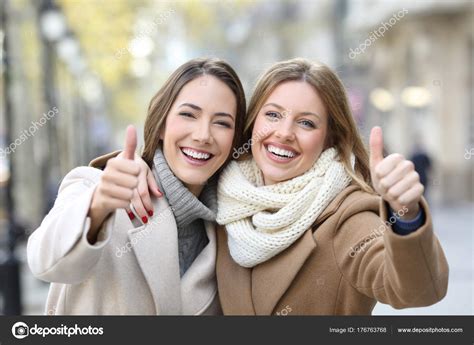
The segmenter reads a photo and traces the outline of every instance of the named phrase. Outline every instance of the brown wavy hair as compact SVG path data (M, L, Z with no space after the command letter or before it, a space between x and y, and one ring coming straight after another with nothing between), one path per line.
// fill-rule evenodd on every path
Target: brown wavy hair
M352 115L345 89L341 81L333 71L326 65L301 58L296 58L276 63L263 73L257 81L253 94L250 100L244 130L244 142L248 142L251 138L254 124L259 111L275 88L281 83L287 81L305 81L315 88L323 101L328 111L328 133L326 139L325 147L335 147L347 172L352 178L354 183L358 184L364 191L372 193L369 163L369 155L363 143ZM350 162L351 152L355 155L355 166L353 170ZM242 155L242 159L248 158L250 154Z
M174 71L157 93L153 97L149 105L148 112L144 127L144 148L141 156L151 169L153 162L153 158L156 150L160 144L159 133L164 127L166 118L181 89L189 82L201 76L206 75L214 76L228 86L232 91L235 96L237 106L235 124L235 131L233 141L233 148L239 147L242 143L242 134L245 121L246 109L246 105L245 94L240 80L237 74L231 66L226 62L222 60L214 58L197 58L187 62ZM231 160L231 154L218 172Z

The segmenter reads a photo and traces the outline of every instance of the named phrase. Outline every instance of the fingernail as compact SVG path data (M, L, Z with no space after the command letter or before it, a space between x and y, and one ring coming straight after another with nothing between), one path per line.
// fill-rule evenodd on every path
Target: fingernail
M136 217L135 216L132 212L128 212L128 215L131 221L132 220Z
M154 216L153 215L153 211L151 210L150 210L148 211L147 212L150 217Z
M148 218L145 216L143 216L142 219L143 222L146 223L148 222Z
M163 195L161 191L158 189L157 190L161 197Z

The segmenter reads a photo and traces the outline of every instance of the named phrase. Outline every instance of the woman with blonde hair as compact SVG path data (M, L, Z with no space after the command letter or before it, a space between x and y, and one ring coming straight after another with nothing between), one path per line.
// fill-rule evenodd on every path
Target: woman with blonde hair
M325 65L298 58L276 63L265 72L257 83L249 105L244 132L244 144L232 152L233 160L221 173L218 185L217 239L217 278L220 301L225 315L343 315L370 314L377 302L389 304L395 308L427 306L440 300L446 295L449 269L441 246L433 231L431 215L423 195L423 188L411 162L395 152L384 159L382 132L378 126L372 129L370 141L370 158L364 146L353 119L343 85L337 76Z
M225 314L258 315L283 315L316 314L335 315L371 314L377 301L398 308L427 306L441 300L447 292L448 266L443 251L433 231L430 210L422 196L423 189L412 163L398 153L383 157L383 142L381 128L375 127L371 133L369 158L353 120L343 85L336 75L327 66L302 59L293 59L277 63L268 69L259 80L249 104L244 137L251 145L251 150L229 164L220 176L218 187L218 239L217 275L220 300Z
M215 220L216 216L215 183L220 171L231 158L232 149L240 144L245 114L245 96L238 75L226 62L216 59L194 59L180 66L169 78L151 100L144 130L143 164L134 161L137 142L135 129L131 126L127 129L125 148L122 154L115 153L94 161L96 167L105 167L103 171L92 167L78 167L69 172L62 182L54 206L38 228L29 238L27 252L30 269L37 278L51 283L46 309L47 314L75 315L80 314L200 315L221 313L217 292L215 271L216 253ZM147 182L152 192L152 198L148 195Z

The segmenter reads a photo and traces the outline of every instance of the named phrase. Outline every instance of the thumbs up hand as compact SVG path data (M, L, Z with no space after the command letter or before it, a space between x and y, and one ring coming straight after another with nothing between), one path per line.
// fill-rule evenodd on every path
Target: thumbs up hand
M114 158L109 160L101 176L100 181L95 190L92 199L88 215L91 219L91 225L87 236L90 243L95 243L98 231L101 225L108 215L117 209L122 208L128 208L134 194L134 190L138 184L138 178L140 171L140 164L134 161L134 155L137 144L137 138L136 129L132 126L127 126L125 145L123 156Z
M381 127L373 127L370 136L370 168L373 185L375 190L384 200L388 202L393 210L402 214L401 218L407 220L415 218L418 213L420 208L419 203L423 194L424 188L420 181L418 173L415 171L413 162L405 159L403 155L395 153L383 158L383 136Z
M131 203L135 211L142 223L148 223L148 218L153 216L153 205L150 194L158 198L163 196L158 187L154 176L150 168L144 160L139 155L135 154L136 144L136 133L129 135L127 131L127 138L124 150L116 158L123 158L127 160L132 160L137 163L140 169L138 176L138 183L133 192ZM127 205L126 211L132 221L135 217L135 215Z

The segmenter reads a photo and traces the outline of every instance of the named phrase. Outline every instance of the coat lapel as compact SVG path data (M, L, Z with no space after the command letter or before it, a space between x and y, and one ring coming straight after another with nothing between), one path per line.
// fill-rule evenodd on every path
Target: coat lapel
M306 231L295 243L286 250L273 258L252 268L246 268L237 264L230 255L227 243L227 233L221 225L217 230L218 244L217 271L219 294L225 315L270 315L277 303L288 288L308 257L312 253L316 246L311 230Z
M316 246L311 229L309 229L290 247L270 260L267 261L254 267L252 273L252 297L257 315L270 315L278 302L289 287L299 271Z
M314 230L329 217L335 213L346 196L360 187L350 186L336 197L321 214L311 228L306 231L299 239L286 250L269 260L250 269L239 266L231 257L227 243L227 235L223 226L219 226L217 230L218 245L217 268L218 287L224 313L228 315L270 315L279 301L287 290L308 258L313 252L317 245L313 235Z
M206 232L209 242L197 257L182 277L181 282L181 292L183 307L182 311L184 315L193 315L202 314L213 301L217 293L216 274L215 270L216 266L216 241L215 224L207 221L205 223Z
M237 264L231 257L227 243L227 234L225 228L221 225L216 228L217 240L217 257L216 270L218 286L218 290L222 307L225 315L255 315L255 311L252 300L251 281L251 269L245 268Z
M150 288L155 301L157 313L161 315L177 315L182 313L181 300L179 266L177 235L177 228L172 210L164 198L154 199L155 214L146 225L133 229L129 230L128 235L140 267Z
M122 152L121 150L117 150L117 151L112 152L98 157L90 161L89 166L92 167L103 170L104 169L106 165L108 160L115 157Z

